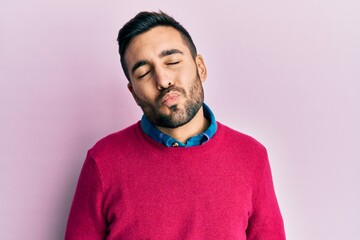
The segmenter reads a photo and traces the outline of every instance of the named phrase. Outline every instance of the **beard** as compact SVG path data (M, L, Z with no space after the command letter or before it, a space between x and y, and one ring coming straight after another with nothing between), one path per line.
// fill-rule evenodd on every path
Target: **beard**
M155 103L151 103L136 97L138 103L142 110L144 114L154 125L166 128L176 128L184 125L191 121L197 113L201 107L203 103L204 99L204 93L201 81L198 73L190 87L189 94L186 93L185 89L178 87L173 85L161 91L155 101ZM179 93L185 100L184 106L180 106L180 104L175 104L169 107L171 113L167 114L162 112L161 113L160 108L162 104L162 100L167 93L172 92L170 91Z

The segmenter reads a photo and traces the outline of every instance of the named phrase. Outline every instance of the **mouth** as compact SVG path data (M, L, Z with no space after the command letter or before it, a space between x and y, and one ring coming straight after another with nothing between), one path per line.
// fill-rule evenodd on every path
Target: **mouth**
M178 103L180 97L180 93L171 91L172 92L167 93L162 99L162 104L167 105L165 106L170 107L176 104L177 103Z

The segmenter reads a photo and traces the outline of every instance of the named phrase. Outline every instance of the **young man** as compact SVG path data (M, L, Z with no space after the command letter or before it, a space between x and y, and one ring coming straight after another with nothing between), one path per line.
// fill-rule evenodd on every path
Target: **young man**
M285 239L283 223L275 195L266 150L262 145L252 138L229 128L215 121L213 113L203 102L204 98L202 83L206 78L207 72L203 58L197 54L195 45L187 31L177 22L165 13L141 12L131 20L120 30L118 38L121 63L125 74L129 81L128 87L136 102L142 109L144 114L140 122L102 139L89 151L82 170L71 209L66 232L66 240L78 239L94 240L103 239L196 239L281 240Z

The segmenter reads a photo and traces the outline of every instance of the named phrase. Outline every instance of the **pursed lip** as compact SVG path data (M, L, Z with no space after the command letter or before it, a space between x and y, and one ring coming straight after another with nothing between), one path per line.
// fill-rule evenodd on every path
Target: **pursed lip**
M163 96L162 103L164 103L169 100L176 98L180 96L180 93L171 91L172 92L167 93L164 97Z
M162 103L166 105L171 105L175 102L176 102L178 98L180 95L180 93L172 91L168 93L162 98Z

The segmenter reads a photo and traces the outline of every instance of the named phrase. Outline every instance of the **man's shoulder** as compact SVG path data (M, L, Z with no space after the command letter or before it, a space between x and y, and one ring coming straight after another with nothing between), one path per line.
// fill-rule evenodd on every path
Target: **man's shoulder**
M95 153L108 152L112 152L118 148L125 149L129 146L133 145L134 140L139 133L138 133L140 126L139 127L139 122L136 123L125 128L117 132L112 133L104 137L95 143L95 144L89 151Z
M253 137L247 134L234 129L226 125L219 122L218 123L218 130L221 131L224 138L227 143L228 141L231 145L235 145L239 147L245 147L249 148L249 147L258 149L263 151L266 150L263 144Z

